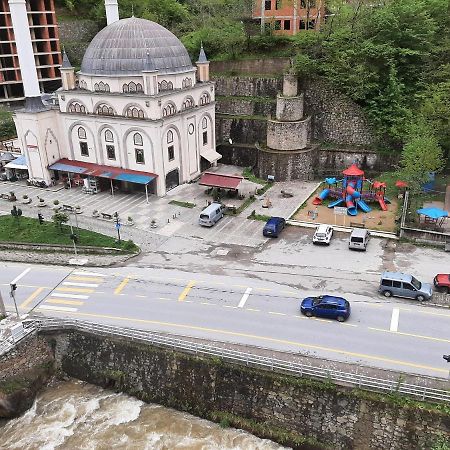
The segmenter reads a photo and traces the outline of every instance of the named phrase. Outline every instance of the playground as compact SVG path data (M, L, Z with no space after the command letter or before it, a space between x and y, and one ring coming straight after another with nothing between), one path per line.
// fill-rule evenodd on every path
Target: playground
M295 214L294 219L309 222L325 223L342 226L353 226L357 224L366 228L387 231L395 231L396 225L395 221L397 212L397 198L386 198L386 183L365 178L363 171L354 164L342 172L340 179L334 177L326 178L318 190L307 200L306 205Z

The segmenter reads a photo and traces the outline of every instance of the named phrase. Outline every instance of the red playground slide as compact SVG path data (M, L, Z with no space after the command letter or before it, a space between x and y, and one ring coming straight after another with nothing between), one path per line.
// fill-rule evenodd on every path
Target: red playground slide
M378 197L377 199L379 203L382 210L385 211L387 210L387 207L385 202L383 198L382 197Z

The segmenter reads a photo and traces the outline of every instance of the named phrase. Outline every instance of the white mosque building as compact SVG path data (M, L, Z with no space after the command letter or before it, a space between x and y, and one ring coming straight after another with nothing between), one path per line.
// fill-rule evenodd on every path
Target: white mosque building
M220 157L215 148L215 101L214 83L209 80L209 64L202 47L196 66L192 64L186 49L176 36L157 23L133 17L119 20L117 0L105 0L108 25L94 37L84 56L80 70L76 74L65 53L61 70L62 88L57 91L54 105L48 106L42 104L32 50L25 0L9 0L26 98L25 108L16 112L15 122L22 151L26 158L30 178L48 183L63 176L82 179L86 189L107 189L114 185L125 190L144 189L147 194L165 195L167 191L178 185L196 179L202 171L215 164Z

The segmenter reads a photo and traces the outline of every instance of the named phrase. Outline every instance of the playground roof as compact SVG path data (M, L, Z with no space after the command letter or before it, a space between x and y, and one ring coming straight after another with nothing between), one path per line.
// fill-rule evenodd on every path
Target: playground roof
M352 164L349 168L345 169L342 173L347 176L362 176L364 175L364 171L363 171L356 166L356 164Z

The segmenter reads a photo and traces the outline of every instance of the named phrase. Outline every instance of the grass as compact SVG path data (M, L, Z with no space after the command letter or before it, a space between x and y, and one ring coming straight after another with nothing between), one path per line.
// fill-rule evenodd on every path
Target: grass
M63 225L62 230L52 222L45 222L41 225L37 219L25 217L21 217L17 219L11 216L0 216L0 242L11 242L41 244L73 245L73 243L70 237L71 231L69 226ZM130 241L122 241L120 245L117 243L115 238L87 230L74 228L74 232L78 237L78 245L98 247L107 247L118 248L128 251L135 251L138 247Z
M188 202L180 201L176 200L173 200L169 201L169 204L177 205L178 206L188 208L193 208L197 205L196 204Z
M246 218L252 220L257 220L261 221L266 222L272 217L270 216L260 214L256 214L255 210L253 210L251 214Z

